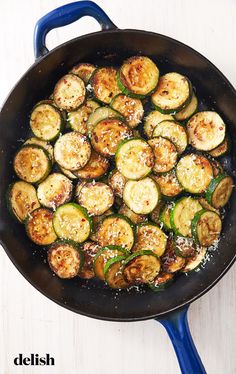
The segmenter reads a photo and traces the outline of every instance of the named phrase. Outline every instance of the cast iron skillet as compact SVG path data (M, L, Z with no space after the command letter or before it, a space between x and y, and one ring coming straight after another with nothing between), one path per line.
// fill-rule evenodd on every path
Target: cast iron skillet
M13 220L6 207L5 196L8 184L14 179L12 168L13 155L20 144L19 139L25 138L28 130L29 112L36 102L50 95L52 88L60 77L79 61L91 62L97 64L119 64L124 58L141 53L150 56L158 65L162 73L169 71L177 71L187 75L196 87L198 96L201 100L202 107L213 108L222 115L227 124L233 144L231 157L224 160L226 166L232 171L235 167L236 147L236 91L217 68L196 51L177 41L162 35L138 30L119 30L95 3L88 1L81 1L63 6L44 16L36 25L34 42L36 61L15 86L8 97L0 114L0 240L7 254L24 277L36 288L46 296L60 305L77 313L95 318L112 321L135 321L155 318L165 326L172 340L183 373L188 374L206 373L192 341L187 323L186 313L189 304L210 289L226 272L233 263L235 255L236 239L236 231L232 229L236 223L236 204L235 191L224 223L223 234L218 251L215 252L211 261L207 263L204 270L193 273L187 277L182 275L165 292L155 293L149 290L139 293L134 290L118 292L110 289L96 281L85 281L77 279L67 281L54 276L45 262L45 249L38 248L27 237L23 226ZM51 29L63 26L75 21L83 16L92 16L101 24L102 31L76 38L60 46L49 52L45 45L45 37Z

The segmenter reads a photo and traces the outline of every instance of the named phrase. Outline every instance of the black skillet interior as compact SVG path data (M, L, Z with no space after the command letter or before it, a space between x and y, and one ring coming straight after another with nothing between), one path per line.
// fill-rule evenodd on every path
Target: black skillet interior
M235 168L236 110L236 95L234 89L218 70L203 57L193 50L174 40L157 34L132 30L117 30L95 33L72 40L57 48L33 66L23 77L14 88L7 100L0 115L0 218L0 235L1 241L9 256L22 274L38 289L49 298L61 305L78 313L101 319L130 321L157 317L188 303L198 297L213 285L224 273L233 261L235 255L236 239L236 232L233 228L236 222L236 201L234 192L224 223L223 234L218 250L213 253L211 260L206 263L204 270L193 272L190 276L181 275L165 292L155 293L146 288L138 292L134 289L127 291L116 292L106 287L98 281L84 281L78 278L71 280L62 280L53 275L46 262L46 250L35 245L27 238L24 228L11 217L6 207L5 194L9 183L14 179L12 165L12 161L15 151L20 145L21 140L26 138L28 131L30 110L37 101L49 96L57 80L75 64L79 61L91 62L100 65L119 65L122 60L132 55L141 54L150 56L159 66L161 73L172 71L177 71L188 76L192 82L201 101L201 108L214 109L220 113L227 124L232 141L232 154L223 161L227 169L232 173Z

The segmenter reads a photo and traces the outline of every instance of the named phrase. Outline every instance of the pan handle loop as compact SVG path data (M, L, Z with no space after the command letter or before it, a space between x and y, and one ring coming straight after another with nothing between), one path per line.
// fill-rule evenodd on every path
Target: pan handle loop
M184 308L175 312L169 313L166 318L161 318L155 319L159 322L164 326L171 340L176 353L181 370L182 374L206 374L206 372L197 351L191 336L187 319L188 306Z
M50 12L41 18L36 24L34 31L34 50L35 58L39 58L48 53L48 50L46 46L46 36L49 31L55 28L61 27L72 23L85 16L90 16L96 19L101 26L101 30L107 30L118 29L106 14L98 5L91 1L77 1L60 7Z

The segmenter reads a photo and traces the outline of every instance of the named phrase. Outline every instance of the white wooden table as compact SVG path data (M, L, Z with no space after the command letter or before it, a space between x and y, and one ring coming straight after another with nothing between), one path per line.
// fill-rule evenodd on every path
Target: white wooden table
M95 372L99 374L179 374L179 368L170 342L163 328L154 321L131 323L111 323L94 320L80 316L61 308L36 291L19 273L2 250L0 254L0 374L66 374L91 374ZM97 1L120 28L134 28L155 31L176 38L201 52L220 68L236 87L236 24L235 20L236 4L235 0L172 0L166 1L144 0L122 0L118 1L101 0ZM234 266L216 287L191 306L189 316L191 331L208 374L236 374L235 346L236 278ZM0 45L1 49L0 70L0 104L17 80L34 61L32 42L33 28L37 19L52 9L67 2L66 0L53 0L49 1L37 0L9 0L0 2ZM66 40L99 29L98 25L93 19L85 18L72 25L51 32L48 37L48 45L50 49ZM27 355L32 352L43 355L47 352L54 356L56 361L56 367L14 367L13 358L20 353Z

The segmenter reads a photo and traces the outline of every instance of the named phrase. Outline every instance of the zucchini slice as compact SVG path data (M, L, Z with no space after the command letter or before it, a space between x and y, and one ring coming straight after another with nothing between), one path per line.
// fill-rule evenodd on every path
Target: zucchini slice
M73 172L74 171L82 168L86 165L90 158L91 154L91 147L89 142L87 138L83 135L78 132L75 131L64 134L56 141L54 148L54 154L56 162L62 167Z
M147 177L143 179L138 181L133 181L129 180L126 184L124 189L123 198L125 203L131 210L137 214L149 214L154 210L158 203L160 199L160 194L158 186L152 178Z
M230 146L230 141L228 137L226 136L222 143L217 147L210 151L209 150L209 154L213 157L219 157L223 156L227 153L228 153Z
M84 185L81 190L78 197L78 201L81 206L85 207L90 215L102 215L113 205L114 201L114 197L112 189L104 183L98 182L89 182Z
M26 221L25 225L27 234L31 240L35 243L39 245L49 245L56 241L57 236L54 230L53 223L53 212L48 209L44 208L38 208L31 212Z
M103 247L109 245L113 245L120 246L130 251L134 243L134 233L132 224L130 220L126 217L118 214L114 214L104 218L100 224L97 230L96 237L96 242Z
M180 74L175 72L171 72L164 75L160 78L156 91L152 95L151 99L156 109L165 114L174 114L180 111L188 105L192 97L192 86L188 78Z
M184 121L190 118L197 110L198 104L198 100L194 92L193 93L191 100L187 106L183 109L177 113L175 115L175 119L178 121Z
M144 126L144 132L147 137L148 138L152 138L153 132L156 126L161 122L166 120L169 121L173 121L174 119L173 115L163 114L156 110L155 110L151 112L150 112L145 119Z
M200 204L198 200L191 197L184 197L175 202L171 209L170 214L170 219L171 225L177 235L190 237L192 236L191 229L191 224L192 220L197 212L201 210L202 210L202 206Z
M159 219L161 224L162 224L164 229L168 231L171 231L172 229L171 221L170 218L171 210L173 206L173 204L166 204L162 210L161 209L160 217Z
M183 268L185 265L186 260L182 257L177 255L175 252L175 245L173 237L170 237L167 244L167 248L164 254L161 258L161 266L163 271L167 273L175 273Z
M22 146L15 156L13 163L15 172L19 178L27 182L32 183L38 183L45 179L50 172L52 165L50 157L45 149L39 146L33 144L29 145Z
M119 93L120 93L120 90L117 84L117 71L115 68L111 67L103 67L101 68L97 68L94 72L90 80L90 82L92 86L94 95L96 99L103 103L108 104L110 104L113 98Z
M56 211L53 218L53 223L54 229L59 238L73 241L77 243L81 243L85 241L89 236L92 229L92 220L87 213L86 209L77 204L73 203L68 203L60 206Z
M129 139L125 141L120 144L117 150L115 160L116 158L116 166L119 171L128 179L137 180L142 178L148 175L151 171L154 165L154 155L151 147L145 140L138 138L132 138L134 139Z
M183 187L180 184L177 178L175 169L170 171L170 172L163 174L156 175L152 175L152 177L160 187L161 194L165 197L169 199L177 196L183 191Z
M214 208L218 209L221 208L226 205L229 200L232 193L233 187L234 185L232 177L225 175L221 174L212 180L206 192L206 198L210 205L211 204Z
M210 159L211 164L212 166L213 172L213 176L216 177L220 174L223 174L224 172L222 165L216 160L214 159Z
M124 260L124 268L123 273L126 280L131 284L136 284L149 283L153 281L156 277L160 271L160 261L157 255L153 251L147 250L142 250L133 253Z
M162 256L165 251L167 243L167 237L163 231L155 224L148 222L147 223L143 223L138 225L136 230L136 242L133 251L138 251L142 249L149 250L153 251L158 257Z
M195 255L196 251L196 246L193 238L189 238L181 236L176 236L175 238L174 236L174 241L175 247L174 247L176 255L181 257L186 258L192 257Z
M184 267L181 270L181 272L188 273L199 268L199 266L203 263L207 253L207 248L205 247L200 247L196 252L194 257L186 259L186 263Z
M40 102L34 107L31 113L30 118L30 126L33 133L36 137L42 140L47 141L51 141L58 137L62 130L63 124L63 119L62 115L59 110L54 106L50 104L44 102Z
M23 223L30 213L34 210L40 207L40 204L38 200L36 190L34 186L30 184L23 181L18 181L11 184L8 191L8 205L11 211L19 222Z
M84 260L82 268L80 270L78 275L82 278L85 279L90 279L94 277L95 277L94 269L93 268L93 264L94 258L98 252L101 248L98 244L91 242L85 242L80 248L83 254L84 258Z
M104 247L95 255L93 265L94 272L97 277L102 280L105 280L104 272L104 268L106 264L110 259L117 258L117 256L122 256L127 255L127 253L125 249L119 246L112 245L108 245Z
M183 153L187 146L188 145L188 141L187 134L184 127L177 122L168 120L165 120L156 125L153 132L153 137L161 136L170 140L176 147L179 154Z
M91 217L93 222L93 230L90 235L90 238L91 240L96 242L96 232L99 226L99 225L103 220L106 216L109 216L114 214L114 211L112 209L108 209L103 215L97 216L93 216Z
M115 118L119 118L122 120L123 117L122 117L120 113L117 112L111 108L106 106L105 106L97 108L93 113L92 112L88 118L87 123L86 122L88 136L91 138L93 130L97 124L103 120L108 119Z
M67 116L67 121L69 124L72 130L77 131L78 131L82 134L87 135L87 121L91 113L94 113L95 110L101 106L96 102L92 100L87 100L82 106L75 111L69 112Z
M166 273L162 271L161 271L154 280L153 282L148 285L153 291L161 291L165 289L172 283L174 276L174 274L172 273Z
M213 177L213 173L212 166L210 162L207 158L200 155L194 154L188 154L180 159L177 165L176 170L176 174L179 181L183 188L187 191L194 194L199 194L204 192L208 187Z
M31 144L37 145L45 149L48 154L50 157L52 164L54 163L54 152L53 147L50 143L43 140L41 140L35 137L31 137L24 142L23 146L26 145L33 145Z
M187 124L187 130L189 138L190 144L195 148L199 150L206 151L210 151L214 149L220 145L223 141L225 137L225 125L221 117L216 112L212 111L205 111L197 113L191 117Z
M80 270L83 263L83 254L75 244L67 242L59 242L54 243L49 249L48 254L48 262L50 267L55 274L59 277L63 279L69 279L73 278L78 275Z
M131 284L125 280L123 273L123 268L124 260L127 258L124 256L118 256L113 258L112 258L107 261L104 267L104 271L105 279L106 282L109 286L110 287L114 289L121 289L128 288Z
M86 92L85 85L82 79L77 76L73 74L67 74L60 79L57 83L54 89L53 94L54 101L57 107L63 110L72 111L77 109L83 104L85 100Z
M145 56L135 56L131 57L124 61L117 75L118 85L122 92L127 95L136 98L143 98L151 94L155 89L158 83L159 77L159 70L153 61L149 58Z
M60 166L59 167L62 173L70 179L73 180L77 179L77 176L75 174L68 170Z
M92 75L96 68L93 64L87 63L79 63L72 68L70 72L73 74L77 75L78 77L82 79L85 83L86 84L88 83Z
M132 128L134 128L138 126L142 119L144 114L144 111L142 103L140 99L132 98L129 97L123 94L118 94L118 95L114 97L110 105L115 110L122 114L122 115L125 119L127 124Z
M195 214L191 224L192 234L196 242L202 246L208 247L214 244L219 238L222 228L222 223L220 218L218 214L212 211L205 210L203 209Z
M156 137L149 140L148 143L151 147L153 151L155 159L155 162L153 168L153 172L160 173L164 173L168 172L173 169L177 161L178 155L177 149L176 148L174 144L169 140L160 136Z
M128 217L133 224L137 224L142 223L146 221L147 221L147 216L143 214L137 214L135 213L129 208L124 204L123 203L119 209L118 213L127 217Z
M105 158L103 157L93 150L92 150L90 159L89 160L87 164L81 169L74 171L75 176L79 178L87 180L96 179L100 178L100 177L106 173L109 167L109 161Z
M115 169L109 174L108 179L108 183L109 185L112 189L115 195L121 198L122 198L125 184L127 182L127 178L116 169Z
M45 180L39 184L37 191L38 200L44 207L55 209L59 206L71 200L72 194L73 186L71 181L67 177L62 174L58 173L51 173Z
M101 121L97 124L93 130L91 138L91 142L94 149L99 153L105 157L110 157L114 156L117 150L119 142L123 140L132 136L132 131L124 122L119 119L111 118L113 119L106 119Z

